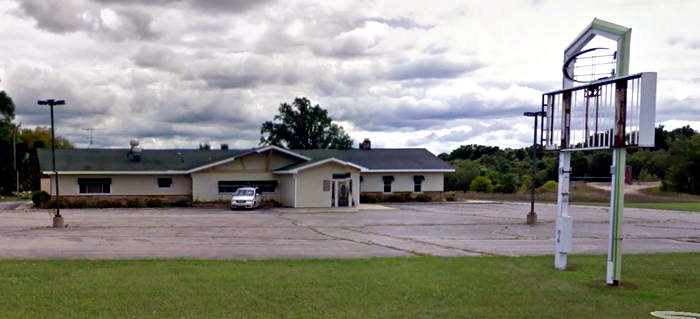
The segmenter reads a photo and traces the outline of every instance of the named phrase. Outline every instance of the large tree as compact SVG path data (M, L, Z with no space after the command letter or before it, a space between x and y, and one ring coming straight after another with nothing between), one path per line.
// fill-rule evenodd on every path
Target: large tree
M5 141L10 142L12 138L12 133L14 132L15 128L12 123L15 115L15 106L13 101L4 91L0 91L0 141Z
M348 149L352 147L353 141L340 125L333 123L326 110L317 105L312 106L310 100L304 97L296 97L292 104L283 103L278 107L279 114L274 116L273 121L267 121L262 124L260 144L265 145L272 145L294 149Z

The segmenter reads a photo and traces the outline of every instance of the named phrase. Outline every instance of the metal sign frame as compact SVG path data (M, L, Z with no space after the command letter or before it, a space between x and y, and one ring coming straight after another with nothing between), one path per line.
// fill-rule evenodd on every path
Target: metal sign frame
M612 180L610 202L610 222L606 280L607 285L618 285L620 281L621 265L622 216L624 201L624 177L626 152L625 147L648 147L654 145L654 133L656 86L656 74L651 72L628 76L631 34L632 29L595 18L564 51L563 74L573 74L574 65L570 62L573 57L585 50L586 45L599 35L617 42L617 53L616 68L612 78L593 82L575 88L572 76L563 76L562 84L563 90L546 93L542 96L542 111L547 112L547 125L544 120L540 128L543 133L550 132L549 136L542 135L542 143L559 152L559 174L555 234L555 268L562 270L567 269L567 258L572 246L573 219L569 214L569 184L571 169L571 151L609 148L613 148L613 162L611 168ZM585 102L593 95L602 93L597 91L607 87L606 93L610 94L608 102L611 106L612 113L607 115L612 121L606 125L603 136L599 138L597 131L591 144L588 130L589 104L585 103L583 144L572 143L572 108L576 109L575 101L577 92L582 92ZM628 119L637 119L637 130L628 139L625 131ZM553 124L556 120L556 116L560 117L560 127L559 146L555 144ZM639 96L637 102L629 98L630 83ZM560 95L560 111L557 115L555 107ZM634 81L639 80L640 84L636 88ZM601 146L600 139L608 142ZM596 124L600 114L595 114ZM628 117L630 106L632 113ZM599 102L597 96L594 101Z

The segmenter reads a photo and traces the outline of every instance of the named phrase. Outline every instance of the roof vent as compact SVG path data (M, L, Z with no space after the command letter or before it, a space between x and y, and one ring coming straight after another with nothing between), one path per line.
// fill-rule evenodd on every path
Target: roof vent
M371 143L370 139L366 138L365 138L363 142L361 142L359 146L360 150L371 150Z
M221 144L220 148L222 149L220 150L229 150L229 148L228 144Z
M142 149L139 145L139 144L138 140L134 139L133 138L130 142L131 147L129 152L128 155L131 159L131 160L136 162L140 161L142 154Z

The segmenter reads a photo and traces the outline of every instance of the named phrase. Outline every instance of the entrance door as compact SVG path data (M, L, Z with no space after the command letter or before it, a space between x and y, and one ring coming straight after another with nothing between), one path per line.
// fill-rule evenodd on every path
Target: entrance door
M347 181L339 181L338 184L338 207L348 207L349 205L349 199L348 201L349 195L349 186Z

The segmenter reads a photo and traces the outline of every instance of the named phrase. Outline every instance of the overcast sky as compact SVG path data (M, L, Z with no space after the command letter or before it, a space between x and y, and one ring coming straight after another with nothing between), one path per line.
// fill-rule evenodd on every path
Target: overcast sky
M48 109L36 105L37 99L53 98L66 99L67 105L56 108L58 133L80 147L88 147L90 127L94 129L94 147L128 147L128 140L136 138L147 148L191 148L208 141L214 148L225 142L233 149L257 146L261 122L272 119L280 103L302 95L329 110L329 114L345 128L356 142L369 137L375 147L424 147L436 153L452 150L460 145L474 143L518 148L532 142L532 120L521 117L524 111L538 109L542 93L560 88L563 49L596 17L632 28L631 72L658 71L657 123L673 128L689 124L700 130L700 1L543 1L381 1L169 0L36 0L16 1L0 0L0 90L6 91L17 104L17 120L24 128L50 124Z

